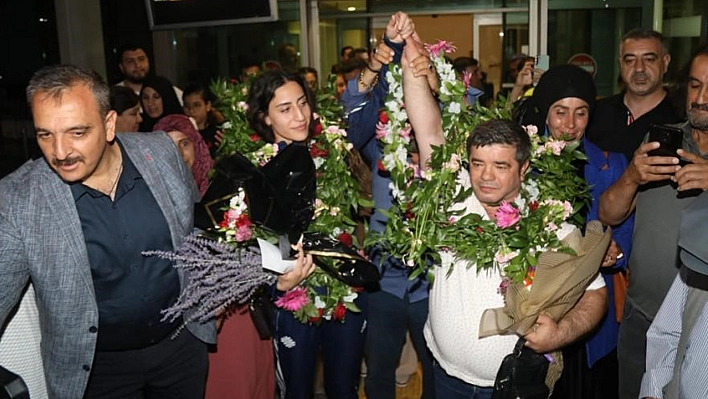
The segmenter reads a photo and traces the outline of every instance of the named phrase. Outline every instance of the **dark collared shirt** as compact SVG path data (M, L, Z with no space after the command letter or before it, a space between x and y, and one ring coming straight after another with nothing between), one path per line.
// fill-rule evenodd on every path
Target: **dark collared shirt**
M148 250L173 250L169 227L161 210L146 183L121 146L123 169L117 185L115 199L82 184L73 184L71 188L83 230L90 264L99 315L97 351L113 351L143 348L158 342L170 334L181 320L172 323L160 323L160 311L173 304L178 296L180 287L178 274L170 261L154 257L142 256L142 252Z

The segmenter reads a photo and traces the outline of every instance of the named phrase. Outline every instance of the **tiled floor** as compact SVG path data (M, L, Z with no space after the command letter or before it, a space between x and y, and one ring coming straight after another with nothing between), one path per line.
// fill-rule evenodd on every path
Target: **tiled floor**
M421 372L420 367L418 372L412 375L408 383L402 387L397 385L396 391L396 395L395 399L420 399L421 391L422 387ZM360 387L359 396L360 399L366 399L366 395L364 393L363 380Z

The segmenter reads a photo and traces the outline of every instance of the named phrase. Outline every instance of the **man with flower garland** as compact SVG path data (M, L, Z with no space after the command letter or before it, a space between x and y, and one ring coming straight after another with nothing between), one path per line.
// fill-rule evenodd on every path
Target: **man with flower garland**
M478 273L475 266L468 267L465 261L455 262L452 255L441 254L443 266L438 273L430 295L430 310L425 329L426 340L437 362L435 368L436 392L439 398L491 398L495 378L504 356L511 353L519 337L513 335L497 335L481 339L474 335L484 310L502 306L504 301L498 290L502 279L498 269ZM519 196L523 179L529 166L530 142L528 135L516 123L500 120L493 120L479 125L468 140L467 147L470 153L470 180L474 192L464 204L467 213L477 213L486 219L507 225L513 221L501 206L503 201L512 202ZM405 103L410 122L417 134L421 160L421 167L425 168L434 146L443 144L445 140L439 108L431 92L428 81L431 74L436 74L429 67L430 61L415 34L407 40L402 60ZM575 305L558 323L544 313L539 316L533 329L525 336L526 346L539 353L547 353L565 346L583 336L598 324L605 312L606 292L603 279L598 274ZM560 239L571 233L574 228L565 224L557 233Z
M381 267L381 291L370 293L368 299L369 309L365 350L367 373L364 385L367 397L371 399L389 399L395 397L395 373L408 330L422 368L423 384L421 399L435 399L432 359L424 341L423 330L428 313L428 281L422 276L409 280L410 270L401 260L381 253L380 248L373 248L370 260ZM383 154L375 135L379 112L388 91L388 84L384 78L390 62L398 61L402 52L404 41L414 30L413 22L405 13L399 12L390 18L383 41L379 43L368 63L357 78L350 80L343 98L349 123L348 138L369 162L372 172L372 192L376 209L371 218L370 227L372 231L382 233L386 231L387 218L382 211L388 210L393 203L389 186L391 179L379 167Z

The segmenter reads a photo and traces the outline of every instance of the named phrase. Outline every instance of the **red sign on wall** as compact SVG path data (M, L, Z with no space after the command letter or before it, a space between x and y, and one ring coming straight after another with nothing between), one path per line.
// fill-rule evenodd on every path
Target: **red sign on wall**
M569 64L575 65L580 67L591 73L594 78L597 71L597 64L595 60L591 55L584 53L579 53L572 56L568 61Z

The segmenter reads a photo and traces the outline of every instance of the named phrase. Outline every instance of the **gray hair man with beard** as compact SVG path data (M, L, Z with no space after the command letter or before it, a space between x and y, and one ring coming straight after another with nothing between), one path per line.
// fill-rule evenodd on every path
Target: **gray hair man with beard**
M679 269L678 237L682 210L690 205L701 192L708 189L708 47L703 46L693 57L683 76L688 121L675 125L683 131L683 143L676 156L650 156L649 152L660 147L658 142L646 142L637 149L630 164L618 181L603 194L600 201L600 220L609 225L615 225L625 219L632 211L636 211L633 247L629 263L631 275L619 340L618 355L620 366L620 398L637 398L645 367L646 334ZM661 393L652 391L651 396Z
M706 248L705 224L708 220L708 193L704 193L683 211L679 239L681 269L663 303L647 334L647 355L646 372L642 381L640 398L708 398L708 381L704 378L707 362L708 343L706 305L708 298L708 254ZM692 135L702 153L708 150L708 66L708 45L699 49L691 62L685 88L687 113ZM675 179L681 189L697 188L705 190L708 185L706 176L707 160L679 149L679 155L692 162L675 173Z

